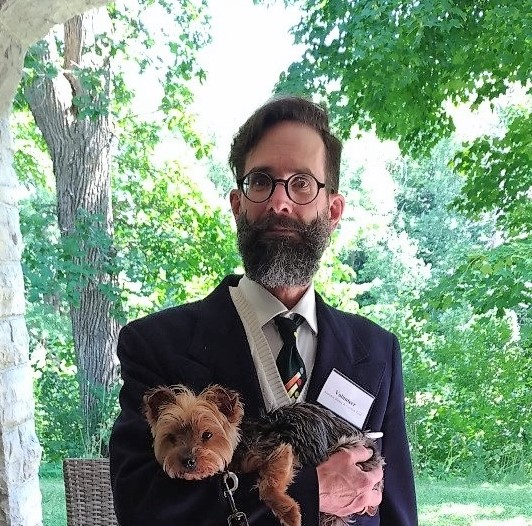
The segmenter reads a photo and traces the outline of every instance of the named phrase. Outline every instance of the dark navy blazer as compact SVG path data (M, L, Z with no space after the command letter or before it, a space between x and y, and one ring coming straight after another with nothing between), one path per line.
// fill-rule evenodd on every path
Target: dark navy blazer
M239 276L228 276L205 300L165 310L130 323L120 331L118 351L124 383L120 393L121 412L113 428L110 443L111 476L116 513L121 526L150 526L227 525L228 506L222 495L220 477L216 476L202 481L181 481L168 478L154 458L150 431L140 411L142 396L148 389L161 385L186 384L198 392L213 382L241 392L247 415L258 416L265 408L256 372L243 326L230 297L228 287L237 285ZM326 379L334 367L376 397L364 428L384 433L381 446L386 461L383 500L376 517L357 517L356 526L417 526L417 513L412 469L404 421L404 398L400 351L396 337L365 318L328 307L317 294L318 346L306 401L315 402ZM288 491L300 504L303 516L303 526L319 526L318 482L315 467L303 466ZM251 526L278 526L279 522L259 500L256 490L252 488L257 479L252 475L243 475L235 496L238 508L247 514Z

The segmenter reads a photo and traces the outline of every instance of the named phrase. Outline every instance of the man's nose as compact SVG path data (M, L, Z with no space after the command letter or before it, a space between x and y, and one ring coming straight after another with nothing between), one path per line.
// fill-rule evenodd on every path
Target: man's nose
M293 203L288 196L286 190L286 185L278 181L275 183L274 189L272 194L268 200L268 209L276 213L284 213L286 214L291 212L293 207Z

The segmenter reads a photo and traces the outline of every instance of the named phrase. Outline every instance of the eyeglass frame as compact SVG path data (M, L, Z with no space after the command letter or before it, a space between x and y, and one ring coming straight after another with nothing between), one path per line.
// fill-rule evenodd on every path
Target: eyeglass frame
M284 186L285 192L289 200L301 206L304 206L313 202L318 196L321 189L326 188L326 183L319 182L316 177L311 174L301 172L295 173L286 179L274 179L269 173L258 170L252 170L237 181L237 186L242 192L245 197L250 201L257 204L263 203L269 200L275 191L277 184L281 184ZM291 197L288 188L288 183L295 177L302 175L314 179L317 185L316 195L309 201L304 203L299 203ZM271 181L271 189L269 195L264 199L260 201L256 201L250 198L243 189L244 182L251 174L259 174L267 176Z

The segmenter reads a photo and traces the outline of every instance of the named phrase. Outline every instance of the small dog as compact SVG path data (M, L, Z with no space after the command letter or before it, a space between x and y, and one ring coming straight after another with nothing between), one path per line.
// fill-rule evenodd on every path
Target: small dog
M190 480L203 479L228 469L238 473L258 472L258 485L259 496L285 526L301 526L300 505L286 493L298 466L305 464L317 466L336 451L361 444L373 451L372 457L361 465L361 469L368 471L375 467L384 465L384 461L377 449L375 442L326 409L309 403L298 403L278 408L257 419L243 419L244 409L238 393L218 385L212 385L197 395L183 385L170 387L159 387L147 392L143 400L143 410L153 435L155 457L169 477ZM321 525L346 524L345 519L322 513L320 520ZM365 513L376 514L376 508L369 508Z

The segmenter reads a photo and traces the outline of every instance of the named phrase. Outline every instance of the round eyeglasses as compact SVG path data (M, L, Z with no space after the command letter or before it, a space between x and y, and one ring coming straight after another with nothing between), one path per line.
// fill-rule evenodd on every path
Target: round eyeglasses
M269 174L262 172L250 172L237 182L237 186L250 201L257 203L261 203L267 201L273 194L278 183L284 185L286 193L289 199L295 203L301 205L309 204L316 199L320 190L326 186L325 184L320 182L313 176L309 174L299 173L294 174L286 179L274 179Z

